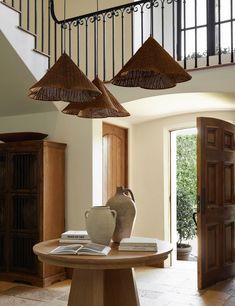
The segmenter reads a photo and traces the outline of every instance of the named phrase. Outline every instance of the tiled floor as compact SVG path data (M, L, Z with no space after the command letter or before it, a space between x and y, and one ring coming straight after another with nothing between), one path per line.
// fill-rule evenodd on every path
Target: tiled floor
M199 306L203 305L210 306L235 306L235 279L231 279L217 284L207 289L200 292L197 291L196 276L196 262L177 262L176 266L170 268L160 269L146 267L136 269L136 275L137 285L139 293L141 306L191 306L189 305ZM0 282L0 306L63 306L67 305L70 282L68 280L43 289L14 283Z

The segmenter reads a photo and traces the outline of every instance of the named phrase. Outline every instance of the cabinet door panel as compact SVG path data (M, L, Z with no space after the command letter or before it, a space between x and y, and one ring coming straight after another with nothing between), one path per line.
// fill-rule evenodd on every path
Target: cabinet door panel
M0 231L5 231L6 229L6 220L7 216L6 211L5 199L4 197L0 197Z
M0 232L0 271L5 271L6 269L6 263L5 256L6 244L5 233Z
M7 179L7 163L6 154L4 152L0 152L0 190L3 191L6 189Z
M7 216L6 209L5 198L1 196L0 199L0 271L5 271L6 269L6 258L5 253L7 248L6 243L6 234L7 236L6 229L6 224L7 224L6 220Z
M18 231L27 231L34 232L34 231L38 232L39 222L39 206L38 199L37 195L14 195L11 197L10 206L10 214L11 218L10 223L10 227L13 231L17 230Z
M24 153L18 152L20 153L11 153L10 156L10 165L12 174L11 178L12 178L11 186L13 191L31 191L36 192L39 187L39 175L38 158L38 154L35 152Z
M34 244L35 244L39 241L37 236L26 235L22 234L15 234L10 236L10 252L9 271L20 272L24 272L32 274L36 274L37 272L37 259L32 249Z

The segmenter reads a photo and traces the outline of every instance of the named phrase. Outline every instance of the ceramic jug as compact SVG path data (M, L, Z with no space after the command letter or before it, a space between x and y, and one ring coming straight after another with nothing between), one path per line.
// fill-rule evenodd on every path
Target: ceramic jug
M116 211L112 210L110 210L110 207L104 206L94 206L89 210L85 212L85 214L86 228L92 242L105 245L109 245L115 228L116 222Z
M136 208L132 191L129 189L121 187L117 187L116 194L111 198L107 201L106 205L117 212L116 225L112 239L113 239L113 241L118 243L120 242L122 238L127 238L131 236L136 214ZM131 196L131 198L124 193L129 192Z

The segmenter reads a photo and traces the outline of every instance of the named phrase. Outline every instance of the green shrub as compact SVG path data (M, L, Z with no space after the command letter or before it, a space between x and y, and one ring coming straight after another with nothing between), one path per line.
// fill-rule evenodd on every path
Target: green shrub
M177 223L178 241L178 245L182 244L183 241L193 239L196 235L196 228L193 219L193 214L196 210L196 195L197 191L196 156L196 135L181 135L177 137L177 157L176 164L177 168L176 172L177 190Z
M189 240L193 239L194 238L196 234L196 230L195 225L193 219L193 213L195 212L194 203L194 199L192 195L184 191L185 190L178 189L177 192L177 221L178 243L179 247L182 243L182 241Z

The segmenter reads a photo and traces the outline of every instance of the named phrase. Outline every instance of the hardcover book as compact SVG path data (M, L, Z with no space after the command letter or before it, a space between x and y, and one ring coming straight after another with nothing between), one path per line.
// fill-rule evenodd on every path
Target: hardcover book
M90 239L88 234L87 231L83 230L73 231L75 230L71 230L67 231L61 234L61 239L86 239L86 240Z
M126 246L128 245L133 246L156 246L157 244L157 239L155 238L143 237L139 237L133 236L129 238L123 238L120 243L120 245Z
M123 238L120 243L119 248L120 251L151 251L156 252L157 250L157 239L153 238L145 237L138 237L132 236L134 237L127 238Z
M72 239L60 238L59 241L59 243L64 244L84 244L91 243L91 240L89 239Z
M63 246L59 246L54 249L51 251L50 252L51 254L60 255L100 255L98 256L106 255L110 252L111 248L108 246L92 243L91 243L84 246L80 244L75 244Z

